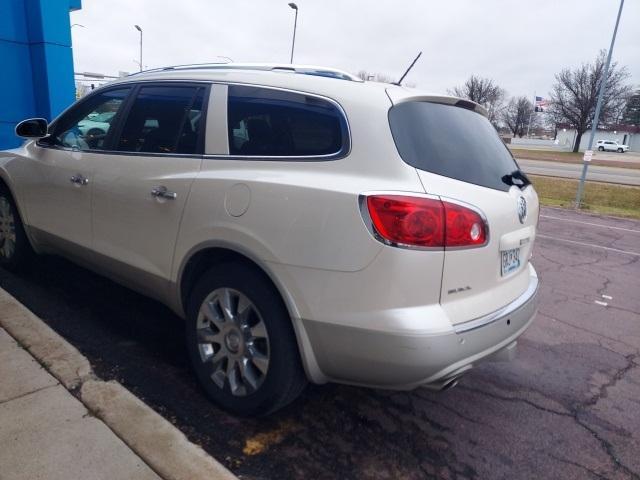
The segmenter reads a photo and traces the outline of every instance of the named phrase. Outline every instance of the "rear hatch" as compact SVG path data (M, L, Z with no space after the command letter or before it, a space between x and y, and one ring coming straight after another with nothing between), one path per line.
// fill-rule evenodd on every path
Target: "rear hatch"
M474 103L445 97L427 100L422 97L395 98L390 95L395 104L389 112L389 121L398 152L404 161L415 168L427 193L467 204L480 210L485 217L488 228L488 241L484 246L475 248L446 248L442 275L441 304L453 323L465 322L496 311L524 293L529 285L529 271L528 264L536 231L539 207L536 193L491 124L483 114L483 109Z

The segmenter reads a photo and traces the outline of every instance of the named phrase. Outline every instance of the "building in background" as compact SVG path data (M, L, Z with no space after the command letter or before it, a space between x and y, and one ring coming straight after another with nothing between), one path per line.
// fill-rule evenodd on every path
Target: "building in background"
M29 117L41 117L50 120L72 103L75 99L74 71L72 54L69 12L81 8L81 0L0 0L0 60L2 64L2 73L0 77L0 150L20 146L21 140L15 136L14 129L17 122Z
M602 140L615 141L629 146L629 151L640 152L640 126L626 125L612 125L605 129L598 129L594 139L593 149L597 149L596 144L598 140ZM575 129L568 125L558 124L556 143L559 147L563 147L569 150L572 149L577 133ZM583 151L587 149L590 135L590 131L587 131L582 137L579 150Z

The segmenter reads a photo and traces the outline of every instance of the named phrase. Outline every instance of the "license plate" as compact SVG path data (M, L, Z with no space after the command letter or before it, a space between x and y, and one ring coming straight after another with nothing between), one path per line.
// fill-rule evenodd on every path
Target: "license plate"
M508 250L501 251L501 271L502 277L516 270L520 267L520 248L516 248Z

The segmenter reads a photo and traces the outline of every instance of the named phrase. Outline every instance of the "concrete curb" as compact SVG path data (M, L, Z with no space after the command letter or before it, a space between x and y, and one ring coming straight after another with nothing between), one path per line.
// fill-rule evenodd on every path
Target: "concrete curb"
M109 382L89 380L83 384L80 393L82 401L96 416L102 420L137 454L160 476L166 480L215 479L237 479L228 470L214 460L199 447L190 442L182 433L117 382Z
M93 373L88 360L77 350L3 289L0 288L0 324L25 348L57 379L69 390L77 389L84 380L92 377Z
M102 421L153 470L165 480L238 480L235 476L198 446L190 442L179 430L117 382L99 380L92 371L89 361L82 354L8 293L0 288L0 324L54 376L69 390L75 391L76 395L89 411Z

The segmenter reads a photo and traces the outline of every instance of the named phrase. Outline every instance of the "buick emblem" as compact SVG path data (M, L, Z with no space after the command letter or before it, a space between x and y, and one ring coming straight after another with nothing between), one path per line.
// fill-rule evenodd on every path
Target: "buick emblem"
M520 196L517 201L517 210L518 216L520 223L524 223L527 217L527 203L524 197Z

